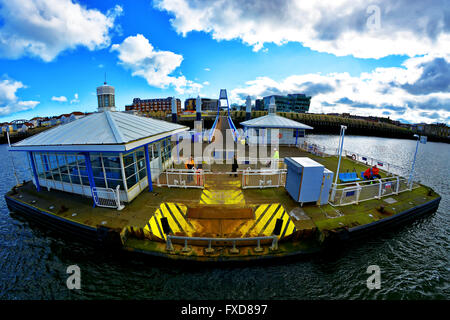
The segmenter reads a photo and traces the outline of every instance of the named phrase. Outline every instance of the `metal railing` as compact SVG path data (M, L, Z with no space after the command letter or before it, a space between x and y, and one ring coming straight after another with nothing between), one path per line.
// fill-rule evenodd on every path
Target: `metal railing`
M205 171L202 169L167 169L163 174L166 180L166 183L162 183L159 185L165 185L168 187L197 188L204 188L204 181L205 181L204 177Z
M360 202L375 199L380 199L392 195L396 195L402 192L411 190L418 187L417 183L408 184L408 179L403 177L395 176L396 177L391 177L380 179L351 183L338 184L337 186L333 185L329 202L334 205L343 206L341 205L357 204Z
M125 206L121 203L120 198L120 194L119 190L121 185L117 185L116 190L110 188L94 187L92 188L94 203L100 207L115 208L118 210L122 210Z
M298 145L298 149L299 148L314 155L320 156L323 157L328 157L334 155L331 153L327 152L327 148L325 146L321 146L314 143L309 143L306 141Z
M253 169L247 168L246 170L237 170L242 173L242 185L241 183L243 189L250 188L264 188L277 187L284 186L286 182L287 169Z
M362 164L371 166L376 165L383 171L389 174L394 175L398 175L405 176L409 174L409 169L387 162L367 156L351 151L343 149L343 153L346 157Z
M214 251L212 244L214 242L231 242L232 246L231 253L240 253L236 247L236 242L252 241L256 241L256 248L254 249L257 253L263 251L263 248L261 246L261 240L272 240L270 250L278 250L278 236L274 235L270 236L252 237L244 238L223 238L201 237L192 237L182 236L166 235L166 251L174 251L172 240L184 240L184 246L181 252L188 252L192 249L188 245L188 241L205 242L209 243L206 249L206 253L213 253Z

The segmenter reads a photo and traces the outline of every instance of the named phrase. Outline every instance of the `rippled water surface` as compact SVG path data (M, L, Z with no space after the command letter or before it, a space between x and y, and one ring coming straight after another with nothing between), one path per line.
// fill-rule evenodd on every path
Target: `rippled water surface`
M179 263L173 264L147 259L127 259L98 251L39 228L18 217L11 217L2 196L0 200L0 299L221 299L450 299L450 252L449 248L450 224L449 212L450 206L449 180L450 145L439 143L420 144L416 167L417 177L425 184L430 186L442 196L441 204L437 212L391 231L347 246L336 252L323 254L308 259L259 265L228 267L201 266L189 267ZM386 161L409 167L415 150L415 142L411 140L389 139L372 137L346 136L344 148ZM1 145L0 149L1 195L5 193L16 183L6 145ZM71 291L66 288L66 267L76 263L81 269L82 290ZM366 286L366 268L373 264L381 266L381 290L368 290ZM29 179L26 159L19 154L14 154L14 160L20 180ZM333 148L337 148L338 136L310 135L309 140Z

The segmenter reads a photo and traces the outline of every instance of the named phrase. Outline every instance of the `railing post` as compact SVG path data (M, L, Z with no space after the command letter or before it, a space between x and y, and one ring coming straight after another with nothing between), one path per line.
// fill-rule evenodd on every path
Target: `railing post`
M357 185L356 196L356 204L358 204L360 196L361 189L362 189L358 182L355 184Z
M167 235L166 246L166 250L168 251L172 251L174 250L171 240L171 236L169 235Z
M257 239L257 247L255 248L254 249L255 252L262 252L263 250L263 249L260 245L260 239Z
M213 240L209 240L208 243L208 248L205 249L205 251L207 254L211 254L214 253L214 250L211 245L212 241Z
M231 250L230 248L230 253L233 254L237 254L239 253L239 249L236 248L236 240L233 240L232 242L233 246Z
M120 199L120 193L119 188L120 190L120 185L117 185L115 195L116 193L116 198L117 210L122 210L125 206L121 204Z
M274 251L278 250L278 240L277 236L273 236L273 242L272 240L271 250Z
M379 190L378 199L381 199L382 183L381 179L378 179L379 183Z
M190 249L187 244L188 239L186 238L185 237L184 246L181 251L183 252L187 252L191 251L191 247Z
M396 195L398 195L399 191L400 180L398 176L396 178L397 182L396 189Z

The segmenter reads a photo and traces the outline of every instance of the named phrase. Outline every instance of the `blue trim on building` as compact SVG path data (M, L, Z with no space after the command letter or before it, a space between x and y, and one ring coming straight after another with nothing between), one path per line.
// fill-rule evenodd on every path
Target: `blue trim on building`
M48 163L48 159L47 155L43 155L45 169L46 171L50 171L49 165Z
M32 170L36 184L37 191L39 192L40 190L39 178L37 172L34 160L33 154L32 152L28 152L30 159Z
M152 192L153 190L151 173L150 160L148 147L148 143L147 145L144 145L145 154L146 166L147 172L148 184L149 192Z
M86 164L86 168L88 173L88 177L91 190L92 196L94 200L94 205L93 205L95 208L95 203L96 195L93 189L94 187L95 189L95 184L94 177L92 169L92 165L90 160L90 156L89 152L84 152L83 154L85 158Z

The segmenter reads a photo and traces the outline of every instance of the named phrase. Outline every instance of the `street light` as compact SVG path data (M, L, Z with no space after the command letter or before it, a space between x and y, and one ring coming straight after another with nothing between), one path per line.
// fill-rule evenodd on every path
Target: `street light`
M416 148L415 150L414 159L412 165L412 167L409 178L408 183L411 189L412 187L414 170L416 159L417 154L418 150L419 142L425 144L427 139L426 136L420 136L416 134L413 136L417 138Z

